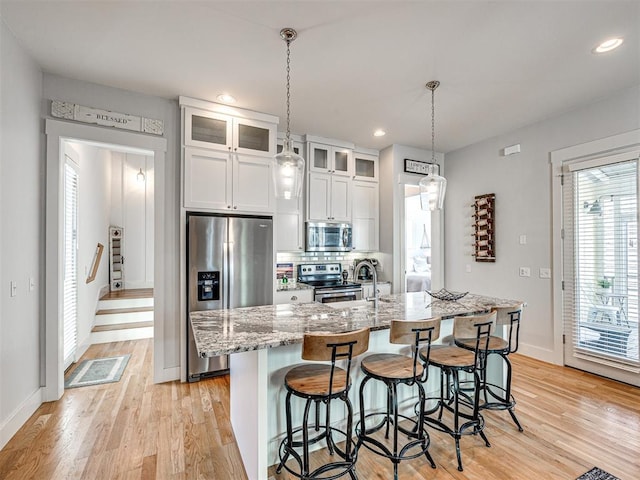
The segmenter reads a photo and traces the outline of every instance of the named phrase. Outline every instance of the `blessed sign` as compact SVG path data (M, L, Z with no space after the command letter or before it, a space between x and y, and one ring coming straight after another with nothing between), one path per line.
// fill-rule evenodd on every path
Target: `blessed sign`
M110 127L159 135L163 135L163 129L164 125L162 120L150 119L138 116L120 113L54 100L51 109L52 116L87 123Z
M405 158L404 161L404 171L408 173L414 173L423 175L434 174L439 175L439 165L435 163L413 160Z

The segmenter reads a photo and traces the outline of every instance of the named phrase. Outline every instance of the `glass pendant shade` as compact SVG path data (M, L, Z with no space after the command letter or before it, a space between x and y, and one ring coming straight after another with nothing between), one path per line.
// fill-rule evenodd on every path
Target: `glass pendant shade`
M273 178L274 180L275 194L277 198L290 199L300 197L302 190L302 186L304 175L305 160L299 155L294 152L290 139L285 139L283 145L283 149L281 153L277 154L274 158Z
M433 174L430 174L419 181L421 206L422 210L439 210L443 208L447 182L445 178L441 176Z

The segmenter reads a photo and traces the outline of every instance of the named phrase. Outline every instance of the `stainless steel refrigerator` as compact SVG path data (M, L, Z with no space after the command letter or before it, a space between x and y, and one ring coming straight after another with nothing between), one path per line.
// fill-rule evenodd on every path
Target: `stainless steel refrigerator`
M188 314L193 311L224 309L272 304L273 296L273 225L271 217L231 216L187 213L187 278ZM229 368L229 356L206 358L200 358L197 352L189 318L187 314L187 379L191 382L202 378L227 373Z

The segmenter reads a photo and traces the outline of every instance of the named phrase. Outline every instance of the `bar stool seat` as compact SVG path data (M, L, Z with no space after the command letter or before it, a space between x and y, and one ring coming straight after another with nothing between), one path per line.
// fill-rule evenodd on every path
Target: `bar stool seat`
M285 377L285 384L286 388L294 390L302 395L317 396L328 396L331 383L331 388L332 396L338 396L344 392L348 387L346 370L336 366L333 373L333 383L330 382L331 374L331 366L320 364L309 364L295 367L288 371Z
M294 477L304 480L316 479L323 480L333 480L348 474L352 480L357 480L355 469L357 450L353 437L353 410L348 394L351 385L350 374L352 358L368 350L369 328L337 334L317 333L304 334L301 359L308 360L330 362L330 364L307 363L293 367L285 375L284 383L287 393L285 402L287 430L286 436L281 442L279 452L280 463L275 471L279 474L284 469ZM329 455L339 457L334 460L312 465L309 446L325 441ZM346 427L342 429L333 426L331 418L331 405L333 400L341 400L346 408ZM302 416L302 425L294 428L292 414L292 396L304 400L304 412ZM310 422L310 409L315 403L315 423ZM321 405L325 406L324 422L322 424L319 409ZM345 369L335 364L342 359L346 364ZM336 436L340 437L340 442L336 442Z
M422 376L424 370L421 364L416 364L416 373L413 372L413 359L407 356L395 354L381 353L367 356L361 363L361 368L364 373L371 376L383 377L396 380L408 380L416 376Z
M361 369L365 376L360 385L359 395L360 407L360 419L355 429L358 439L358 448L363 446L375 454L388 458L392 462L394 470L394 479L398 480L398 466L401 461L413 459L423 455L427 458L433 468L437 468L428 451L429 437L424 424L424 409L418 408L416 417L407 415L400 411L398 389L399 385L414 388L418 395L418 404L423 407L425 396L423 384L426 379L426 370L419 360L418 353L420 345L426 345L426 350L430 348L431 342L439 336L441 318L433 318L424 320L408 321L392 320L390 332L390 344L411 345L411 356L397 353L378 353L367 356L361 362ZM365 412L365 386L372 380L382 382L387 390L385 411ZM385 428L384 436L375 434Z
M509 348L509 343L501 337L494 336L490 336L487 349L488 353L505 350ZM456 339L455 342L456 345L462 348L467 348L473 350L475 347L476 338L471 339Z

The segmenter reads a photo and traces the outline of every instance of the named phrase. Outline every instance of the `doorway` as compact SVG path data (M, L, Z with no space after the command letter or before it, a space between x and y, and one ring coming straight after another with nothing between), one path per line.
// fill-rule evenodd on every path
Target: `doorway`
M426 211L421 209L420 190L417 185L404 185L405 192L404 201L404 215L405 243L403 251L405 270L404 284L406 292L431 291L432 275L431 269L432 247L431 211Z
M564 331L564 364L640 386L639 327L638 304L638 188L639 182L638 151L567 164L563 168L563 272L564 284L563 307Z
M67 142L96 146L108 147L112 150L153 157L153 173L147 177L148 187L153 189L153 197L150 202L153 225L147 234L153 242L151 254L153 292L165 292L165 243L164 238L165 220L162 214L165 184L163 169L167 142L164 138L100 127L46 119L47 153L46 254L45 316L43 328L45 332L44 353L41 357L44 389L43 397L44 401L58 400L64 391L63 327L62 314L64 299L63 263L62 259L64 198L63 187L65 157L64 153ZM154 293L153 317L154 357L154 381L159 382L175 378L175 369L164 368L164 332L165 304L162 293ZM85 258L80 254L84 240L91 251L88 262L90 263L98 241L88 241L79 235L79 259ZM90 216L93 212L81 200L78 204L78 212L81 219L85 209ZM80 286L86 283L83 271L84 260L80 260L78 272ZM79 195L82 199L83 177L80 177ZM110 185L105 178L98 178L100 185Z

